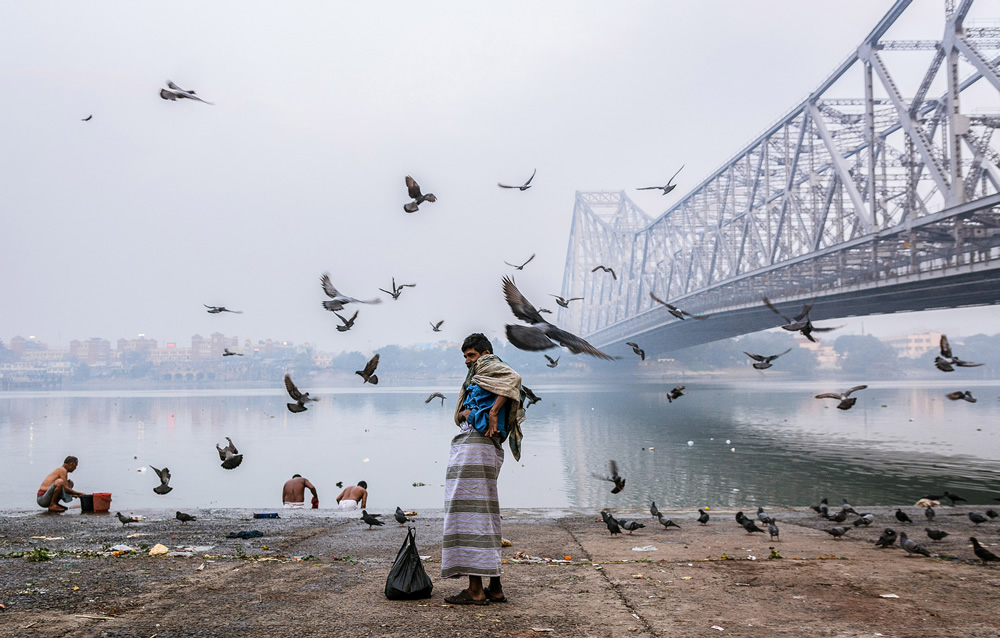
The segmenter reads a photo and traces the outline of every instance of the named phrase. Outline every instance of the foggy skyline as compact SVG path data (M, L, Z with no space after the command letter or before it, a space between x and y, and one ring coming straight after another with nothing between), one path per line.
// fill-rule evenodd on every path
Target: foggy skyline
M512 318L501 295L501 277L534 252L538 257L515 275L519 288L535 305L550 306L561 285L576 190L621 190L655 218L817 86L875 25L893 2L857 0L829 5L718 3L524 3L484 6L457 3L360 5L305 3L276 6L252 3L67 6L58 9L24 3L0 6L0 80L9 91L0 130L4 212L0 217L0 339L32 335L56 348L74 339L136 337L186 343L194 333L309 342L326 351L369 351L384 345L455 341L476 330L495 338ZM962 336L991 331L1000 313L993 307L840 320L842 334L864 331L886 337L926 329ZM348 306L342 315L360 311L354 330L337 333L338 318L323 309L319 277L325 271L347 296L384 299L378 306ZM898 28L905 37L939 38L943 2L911 7ZM406 174L440 198L407 215ZM158 91L168 79L216 104L161 100ZM667 196L635 188L662 183L683 164L676 191ZM393 279L414 284L396 302L382 293ZM500 190L496 183L521 184L537 169L530 191ZM201 304L226 305L244 315L209 315ZM432 333L429 323L444 319L443 333Z

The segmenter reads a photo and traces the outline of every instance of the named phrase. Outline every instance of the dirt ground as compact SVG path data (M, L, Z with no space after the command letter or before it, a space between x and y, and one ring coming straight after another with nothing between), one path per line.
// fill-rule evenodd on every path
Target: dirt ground
M939 543L926 538L924 517L914 508L906 508L917 523L903 526L892 517L895 507L863 508L877 516L871 528L853 527L841 541L823 531L834 525L805 510L773 510L781 528L780 540L746 532L736 524L732 511L712 511L709 525L700 526L693 511L667 512L682 528L666 531L646 513L618 511L647 525L633 534L611 537L596 512L522 510L504 512L504 536L513 542L504 552L504 586L510 602L485 606L443 606L443 597L464 588L465 580L442 580L439 575L441 511L421 511L416 518L417 543L435 587L432 598L418 601L388 601L383 594L385 579L405 534L386 510L387 525L370 530L355 517L326 511L280 511L281 519L253 519L246 510L200 510L197 521L183 526L168 511L138 511L146 520L124 528L113 516L6 511L0 522L0 637L92 636L162 638L185 636L525 636L933 636L994 637L1000 635L1000 567L977 562L968 539L972 534L997 554L999 522L973 527L966 514L986 507L940 507L934 527L952 534ZM899 547L878 550L872 543L886 526L905 531L934 554L933 558L909 556ZM226 533L258 529L265 535L250 540L228 539ZM159 542L173 551L167 556L148 556L148 549ZM112 555L108 549L120 543L138 549ZM565 562L515 560L515 554Z

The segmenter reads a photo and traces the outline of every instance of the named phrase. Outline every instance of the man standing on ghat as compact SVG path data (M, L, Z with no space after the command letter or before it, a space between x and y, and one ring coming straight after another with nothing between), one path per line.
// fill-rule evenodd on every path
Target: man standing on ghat
M446 477L442 551L442 578L469 577L468 588L444 599L446 603L458 605L478 605L507 601L501 585L501 525L497 478L504 459L502 443L506 440L515 459L519 461L521 437L520 424L524 418L520 375L493 354L491 342L482 333L474 333L465 339L462 350L469 372L462 386L455 414L455 423L462 431L452 439ZM488 587L484 589L482 577L490 578Z

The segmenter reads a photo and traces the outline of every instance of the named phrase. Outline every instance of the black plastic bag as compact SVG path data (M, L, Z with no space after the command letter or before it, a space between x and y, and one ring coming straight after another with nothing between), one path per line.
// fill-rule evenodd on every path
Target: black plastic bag
M425 571L415 543L414 527L408 527L407 537L400 549L388 576L385 587L385 596L391 600L430 598L433 587L432 583Z

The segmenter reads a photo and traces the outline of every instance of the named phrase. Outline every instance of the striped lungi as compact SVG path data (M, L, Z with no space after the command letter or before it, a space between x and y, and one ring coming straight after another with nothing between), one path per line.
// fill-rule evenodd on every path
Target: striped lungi
M500 576L501 554L501 525L497 483L497 478L504 459L504 453L499 443L473 430L458 435L452 440L446 477L442 551L442 577L474 576L493 577Z

